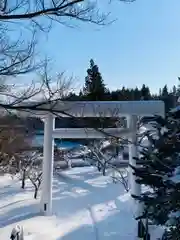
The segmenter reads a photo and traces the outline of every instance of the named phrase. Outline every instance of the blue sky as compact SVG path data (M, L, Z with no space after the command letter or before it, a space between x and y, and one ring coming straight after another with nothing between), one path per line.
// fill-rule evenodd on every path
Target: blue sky
M105 82L110 89L115 89L123 86L130 87L140 86L144 83L148 85L154 92L158 92L159 88L166 84L171 87L178 84L177 78L180 74L180 0L138 0L134 3L130 4L118 3L118 0L112 0L112 5L103 5L103 10L111 11L111 19L119 18L113 24L103 27L98 27L94 25L84 24L77 28L69 28L62 25L56 24L48 36L43 40L42 49L44 53L51 57L52 61L53 70L58 72L65 71L67 75L73 74L78 80L79 86L83 84L90 58L93 58L98 65ZM106 0L98 0L103 2Z

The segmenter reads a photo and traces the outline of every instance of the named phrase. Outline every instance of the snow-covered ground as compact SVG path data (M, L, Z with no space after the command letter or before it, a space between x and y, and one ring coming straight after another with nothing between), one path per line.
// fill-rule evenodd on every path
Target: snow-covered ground
M0 176L0 239L4 240L9 239L10 232L17 223L24 226L25 240L73 240L79 240L83 239L90 240L132 240L136 239L136 223L133 217L133 205L131 199L130 194L126 192L120 184L114 184L110 177L101 175L94 167L85 167L81 168L75 168L67 170L55 175L53 182L53 216L49 217L44 217L39 214L39 199L33 200L33 188L29 181L25 190L20 189L20 182L16 179L12 179L8 176ZM158 238L152 235L153 240Z

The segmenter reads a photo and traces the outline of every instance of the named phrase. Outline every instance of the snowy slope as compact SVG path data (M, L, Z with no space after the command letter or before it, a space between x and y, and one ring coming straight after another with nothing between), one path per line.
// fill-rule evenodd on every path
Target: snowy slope
M12 180L9 176L0 176L0 239L4 240L9 239L10 232L17 223L23 225L25 234L27 240L37 240L41 239L46 240L79 240L83 239L90 240L117 240L121 239L130 240L136 239L136 224L133 218L133 207L130 196L123 188L120 184L114 184L109 176L103 177L92 167L86 167L82 168L76 168L65 171L54 177L53 186L53 217L45 217L38 215L39 207L39 200L33 200L33 189L30 183L27 184L26 190L21 190L20 185L17 179ZM158 239L154 237L151 239Z

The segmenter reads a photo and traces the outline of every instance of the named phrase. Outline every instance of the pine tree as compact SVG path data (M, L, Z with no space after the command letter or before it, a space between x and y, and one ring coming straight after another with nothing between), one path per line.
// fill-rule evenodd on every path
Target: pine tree
M180 83L178 83L177 90L177 95L180 96ZM178 81L180 82L180 77L178 77Z
M172 89L172 92L175 97L177 94L177 89L175 85L174 85Z
M165 85L162 90L162 95L161 93L162 97L168 97L169 93L168 90L167 85Z
M123 86L121 90L122 100L123 101L127 101L128 99L127 93L127 89Z
M141 89L141 95L143 100L150 100L151 98L150 90L149 87L147 87L144 83Z
M176 86L174 85L172 89L172 95L173 109L176 105L177 106L178 92Z
M142 214L139 218L144 220L147 219L151 220L153 224L163 226L167 229L164 234L163 239L176 240L180 239L180 168L180 141L179 137L180 129L180 107L174 111L169 113L166 119L158 117L151 119L154 129L151 131L148 130L145 134L148 138L150 142L149 148L144 148L139 159L137 159L138 167L134 169L136 175L139 183L148 187L148 191L142 193L138 199L144 203L144 210Z
M134 90L134 99L132 100L140 100L141 98L141 91L136 87Z
M86 96L87 100L93 101L104 100L105 100L105 98L106 90L105 85L98 67L91 58L90 63L90 67L87 71L87 75L85 79L85 85L83 91Z
M174 97L172 93L168 91L168 88L166 84L162 89L162 93L160 97L160 99L164 101L165 105L165 110L167 114L170 110L170 109L174 107Z

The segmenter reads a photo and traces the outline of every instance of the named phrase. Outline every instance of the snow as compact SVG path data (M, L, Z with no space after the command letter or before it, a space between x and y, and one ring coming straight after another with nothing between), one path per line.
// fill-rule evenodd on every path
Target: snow
M170 178L169 179L176 184L180 182L180 175L175 175Z
M53 215L49 217L39 215L39 199L33 200L33 186L27 180L27 185L25 190L20 188L20 183L17 178L12 179L9 175L0 176L0 235L0 239L8 240L12 228L19 224L24 227L25 240L37 240L41 239L46 240L72 240L76 239L97 240L120 240L132 240L136 239L136 221L134 220L133 213L134 206L130 194L126 192L121 184L114 184L109 176L103 176L93 167L85 167L81 168L75 168L64 171L54 175L53 184ZM153 229L153 233L157 232L157 229ZM152 235L152 239L156 239L155 235Z
M180 110L180 105L177 105L175 108L171 109L172 114L173 113L176 112Z
M176 184L180 182L180 166L176 167L176 168L173 173L173 176L169 178L170 180Z
M180 211L174 211L176 212L171 212L169 215L170 218L179 218L180 216Z

